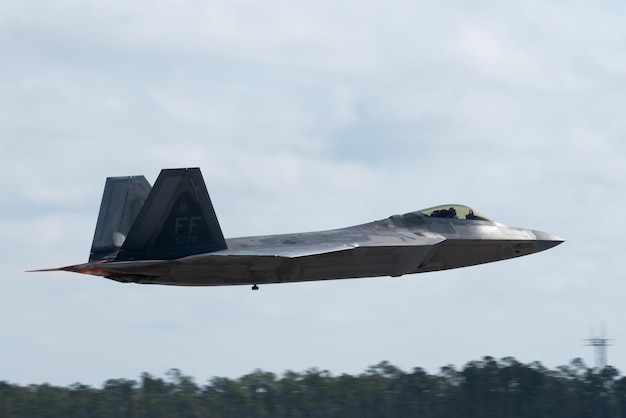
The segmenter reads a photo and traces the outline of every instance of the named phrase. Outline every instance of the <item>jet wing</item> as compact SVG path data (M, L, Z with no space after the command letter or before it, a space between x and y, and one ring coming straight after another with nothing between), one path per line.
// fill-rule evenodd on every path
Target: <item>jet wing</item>
M429 259L439 244L445 240L443 236L425 237L411 234L413 237L397 236L371 236L367 241L353 242L332 242L280 244L256 246L252 248L229 249L207 254L189 256L176 260L171 272L191 271L198 266L212 266L212 270L231 277L244 277L250 274L260 279L266 277L279 280L309 280L354 277L353 271L359 271L359 277L396 276L414 272Z
M209 253L192 255L174 260L153 260L101 261L52 269L102 276L121 281L156 282L163 280L175 282L184 278L194 277L204 281L203 285L235 284L263 282L262 277L272 281L282 281L289 277L298 277L302 280L314 280L318 277L330 278L353 277L353 274L344 274L342 269L356 266L364 270L359 275L372 277L386 275L396 276L413 272L430 256L438 244L444 241L444 236L424 237L411 234L411 237L399 236L371 236L367 241L355 242L328 242L282 243L255 245L248 248L228 249Z
M190 256L179 260L185 262L192 262L196 259L202 259L208 256L243 256L296 258L328 254L354 250L358 248L386 248L397 247L401 248L434 246L444 241L444 237L439 235L432 237L427 237L410 234L410 237L404 236L372 236L369 240L365 241L361 240L353 242L307 242L297 243L285 242L273 244L265 244L248 248L228 249L213 253Z

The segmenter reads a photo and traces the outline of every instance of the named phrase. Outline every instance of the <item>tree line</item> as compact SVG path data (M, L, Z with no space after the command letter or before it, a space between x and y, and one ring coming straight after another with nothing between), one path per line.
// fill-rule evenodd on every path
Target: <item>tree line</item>
M581 359L574 359L568 365L549 370L537 362L523 364L510 357L499 359L485 357L480 360L470 362L458 369L453 366L443 366L437 374L430 374L418 366L408 373L385 361L370 367L359 375L344 374L335 376L328 371L314 368L301 372L286 371L280 376L259 369L236 379L214 377L204 384L197 383L177 369L170 369L162 379L143 372L139 380L109 379L99 389L78 383L66 387L38 384L23 386L0 380L0 417L73 417L77 418L124 417L209 417L213 418L264 417L314 418L318 417L365 418L394 417L453 418L554 418L601 418L626 417L626 377L621 377L618 369L608 366L601 370L587 367Z

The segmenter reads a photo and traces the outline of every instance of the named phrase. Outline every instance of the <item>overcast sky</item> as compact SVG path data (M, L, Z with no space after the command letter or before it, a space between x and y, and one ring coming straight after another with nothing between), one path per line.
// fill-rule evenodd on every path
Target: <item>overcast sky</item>
M98 386L109 378L137 378L144 371L161 377L167 369L178 368L201 383L214 376L238 377L258 368L277 373L316 367L336 373L359 373L384 359L405 370L420 366L433 373L446 364L461 365L488 355L558 367L579 356L593 366L593 350L582 343L604 323L616 345L609 349L609 362L626 373L626 276L623 262L626 194L626 5L619 1L336 1L77 1L0 1L0 255L0 379L21 384L48 382L63 385L78 382ZM248 287L185 288L133 285L70 273L23 273L27 270L86 262L106 176L142 174L153 184L161 168L200 167L226 237L328 229L356 224L445 203L464 203L507 225L543 230L566 238L566 243L543 253L494 264L411 276L263 286L255 293Z

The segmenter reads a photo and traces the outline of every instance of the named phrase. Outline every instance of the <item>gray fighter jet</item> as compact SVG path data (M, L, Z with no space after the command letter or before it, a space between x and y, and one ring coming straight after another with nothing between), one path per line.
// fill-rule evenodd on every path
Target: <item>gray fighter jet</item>
M384 276L395 276L457 268L513 258L545 250L564 242L561 238L545 232L505 226L464 205L444 205L355 226L325 231L224 239L199 168L162 170L153 188L143 176L107 178L90 255L88 263L39 271L68 271L99 276L125 283L204 286L251 285L254 291L262 284Z

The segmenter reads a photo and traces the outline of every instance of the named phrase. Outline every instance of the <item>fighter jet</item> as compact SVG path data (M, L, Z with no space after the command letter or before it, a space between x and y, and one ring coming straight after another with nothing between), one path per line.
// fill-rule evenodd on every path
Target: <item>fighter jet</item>
M125 283L200 286L251 285L254 291L262 284L386 276L397 276L463 267L513 258L543 251L562 243L563 239L545 232L503 225L467 206L455 204L443 205L350 227L323 231L225 239L223 235L199 168L163 169L152 188L144 176L112 177L107 178L88 263L36 271L67 271L99 276Z

